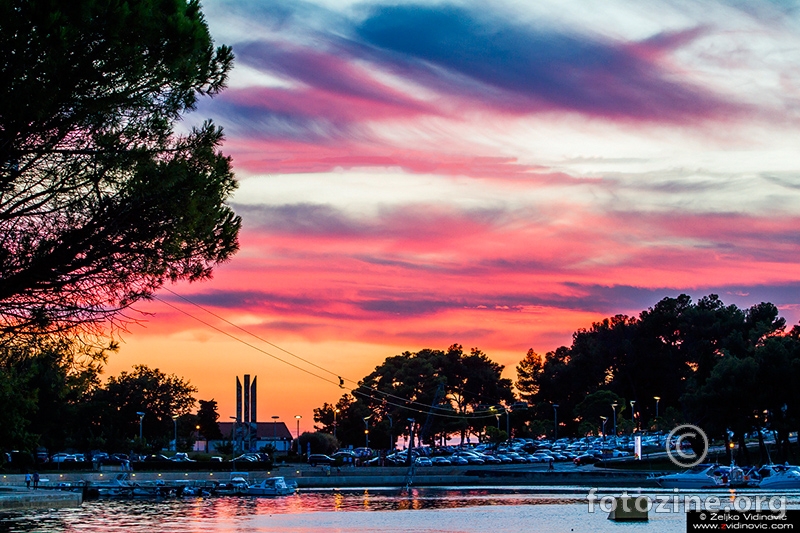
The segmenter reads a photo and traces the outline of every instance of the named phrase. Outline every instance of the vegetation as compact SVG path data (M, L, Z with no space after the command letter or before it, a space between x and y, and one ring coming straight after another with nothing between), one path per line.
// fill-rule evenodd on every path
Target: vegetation
M408 418L414 418L423 441L431 443L453 435L476 435L490 442L503 438L507 427L513 436L553 436L557 419L559 436L605 433L671 429L681 422L691 422L703 428L711 438L727 441L729 433L741 444L749 432L766 428L778 432L782 461L788 452L788 433L800 429L800 389L793 385L800 380L800 325L787 332L785 321L772 303L762 303L743 310L724 303L714 294L693 302L687 295L664 299L635 317L616 315L575 332L572 344L541 355L530 349L517 367L516 398L508 381L500 377L502 369L476 348L466 355L458 344L445 351L426 349L389 358L361 381L360 386L333 405L325 404L314 412L319 430L333 433L333 411L337 408L336 435L343 444L362 446L367 416L371 442L383 449L398 435L409 435Z
M235 187L229 158L219 153L222 131L209 121L183 135L175 134L174 125L186 113L194 109L199 96L213 96L223 89L233 58L229 47L214 48L197 0L132 0L125 2L82 0L73 2L8 0L0 2L0 136L0 332L37 334L89 327L121 317L121 312L135 302L150 296L168 280L199 280L210 277L212 267L235 253L240 221L224 203Z
M140 365L100 385L99 372L116 344L103 341L106 325L118 326L133 318L124 311L171 281L208 279L216 265L229 259L237 250L240 220L226 203L236 186L229 158L219 152L223 132L210 121L179 134L175 125L196 107L199 98L216 96L224 87L234 59L229 46L214 47L197 0L59 1L51 0L0 0L0 159L0 402L0 448L32 451L37 445L52 449L157 449L171 438L176 423L183 443L189 443L201 423L207 435L213 435L213 399L197 417L191 414L195 389L183 380ZM141 441L133 442L140 420L136 412L144 412Z

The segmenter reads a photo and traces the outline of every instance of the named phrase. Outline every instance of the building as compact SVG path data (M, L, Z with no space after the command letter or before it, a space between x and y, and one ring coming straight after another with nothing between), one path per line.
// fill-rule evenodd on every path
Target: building
M222 441L209 441L209 451L213 453L217 445L233 442L235 452L259 452L267 445L271 445L279 452L288 452L291 446L293 436L284 422L250 422L250 445L248 450L245 439L239 438L245 432L237 429L237 422L219 422L218 426L224 438Z

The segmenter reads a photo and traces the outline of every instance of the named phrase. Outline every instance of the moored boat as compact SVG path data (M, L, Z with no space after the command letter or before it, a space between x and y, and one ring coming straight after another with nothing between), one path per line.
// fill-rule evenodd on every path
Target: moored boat
M727 476L729 469L716 464L699 464L686 471L657 477L656 482L663 488L694 489L721 488L727 486L727 478L723 483L723 475Z
M758 488L768 490L785 490L800 489L800 467L788 465L767 465L758 470L762 478Z
M295 483L287 483L284 477L271 477L263 480L259 483L248 487L246 494L253 496L278 496L287 495L295 492L297 487Z

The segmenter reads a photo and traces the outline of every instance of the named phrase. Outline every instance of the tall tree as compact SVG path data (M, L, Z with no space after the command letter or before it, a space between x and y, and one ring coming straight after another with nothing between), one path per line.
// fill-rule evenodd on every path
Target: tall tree
M207 440L222 440L223 436L219 428L218 422L219 416L217 409L217 402L213 399L207 401L203 400L198 400L199 408L197 414L197 424L199 427L199 433Z
M144 365L135 365L132 372L122 372L117 376L110 377L104 387L98 389L91 399L95 415L91 422L96 430L104 434L109 447L113 449L125 449L138 435L140 427L140 413L145 414L141 421L141 428L144 439L151 448L158 449L164 446L173 438L173 416L181 416L189 413L194 405L196 388L178 376L165 374L158 369L152 369Z
M225 203L235 187L230 160L218 151L223 135L210 121L184 135L175 134L174 123L195 107L199 96L213 96L223 88L234 58L229 47L214 47L197 0L129 0L125 2L98 0L7 0L0 2L0 156L0 332L58 331L120 317L121 311L138 300L149 297L167 281L208 279L214 265L229 258L236 251L240 221Z

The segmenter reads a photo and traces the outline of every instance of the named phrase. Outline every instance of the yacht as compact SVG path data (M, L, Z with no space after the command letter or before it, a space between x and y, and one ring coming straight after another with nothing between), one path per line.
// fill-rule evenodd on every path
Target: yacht
M758 488L768 490L783 490L800 489L800 467L788 465L766 465L759 470L759 474L762 478Z
M664 488L692 489L721 488L727 486L727 480L728 468L715 464L699 464L684 472L660 476L656 478L657 483ZM726 478L723 482L723 476Z
M245 493L246 495L257 496L279 496L291 494L295 492L297 487L296 483L292 482L290 483L286 481L284 477L271 477L265 479L259 483L254 485L250 485Z

